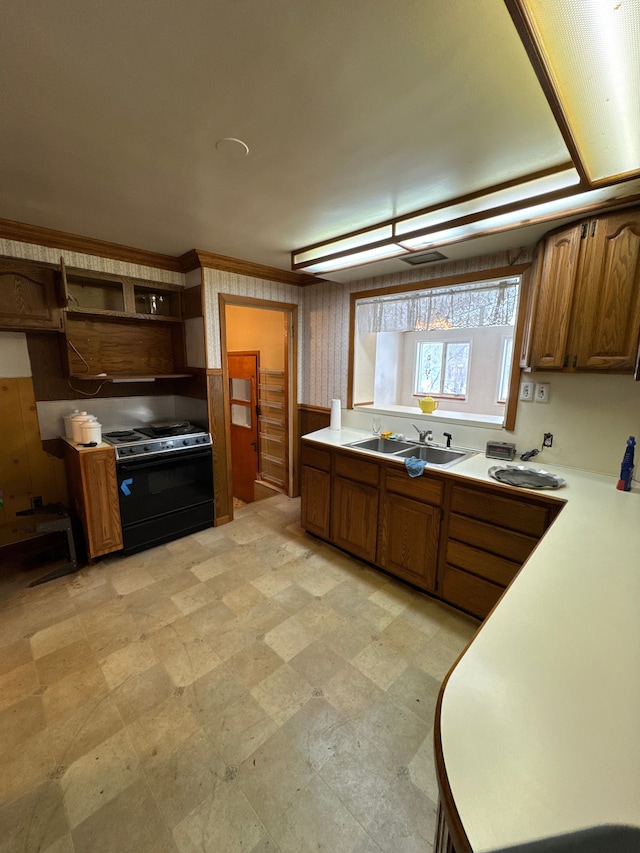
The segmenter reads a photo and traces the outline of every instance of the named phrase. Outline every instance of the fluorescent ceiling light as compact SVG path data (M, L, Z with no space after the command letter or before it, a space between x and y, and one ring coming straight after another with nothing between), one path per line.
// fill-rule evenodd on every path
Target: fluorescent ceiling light
M313 273L328 272L487 234L494 233L564 216L583 215L616 201L622 202L640 191L637 179L640 175L640 80L638 60L640 53L640 0L505 0L570 152L572 163L493 187L372 226L292 253L292 268Z
M427 228L452 219L488 210L500 206L521 202L533 197L543 195L576 186L580 179L576 169L572 167L563 171L544 176L495 191L449 206L444 206L426 213L402 218L396 225L396 236Z
M602 203L616 198L620 191L620 187L611 186L589 191L568 197L530 206L519 210L501 214L441 231L436 231L410 239L402 240L402 244L411 251L458 241L485 233L492 233L524 226L537 222L565 216L580 215L585 209L589 209ZM627 185L628 190L635 189L640 191L640 181Z
M295 265L305 264L305 269L308 269L307 263L322 257L345 252L352 249L356 249L377 241L389 241L393 236L391 223L381 226L376 226L361 233L343 238L339 238L308 249L300 250L294 253L293 260Z
M405 248L396 244L387 244L382 246L378 246L361 251L333 258L310 265L304 267L305 271L312 273L320 273L339 270L350 267L398 256L408 252Z
M574 159L591 185L640 173L640 82L639 75L640 39L640 4L635 0L506 0L507 4Z

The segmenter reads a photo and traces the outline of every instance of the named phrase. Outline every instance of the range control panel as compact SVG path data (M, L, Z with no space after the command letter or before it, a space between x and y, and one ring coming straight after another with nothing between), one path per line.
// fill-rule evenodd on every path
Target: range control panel
M189 448L210 446L212 442L211 437L208 433L199 433L199 434L159 439L145 439L115 446L117 460L146 455L170 452L178 452Z

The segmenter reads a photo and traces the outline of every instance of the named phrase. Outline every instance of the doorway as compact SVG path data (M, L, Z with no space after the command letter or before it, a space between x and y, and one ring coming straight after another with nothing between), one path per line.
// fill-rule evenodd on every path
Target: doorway
M228 352L230 423L230 440L231 448L233 497L245 503L254 501L254 484L258 477L258 435L258 399L259 351L253 352Z
M219 295L222 339L222 361L228 395L226 418L230 465L229 483L237 506L239 498L244 503L279 493L291 496L297 495L294 473L297 464L297 444L293 439L297 425L297 355L295 341L297 305L226 295Z

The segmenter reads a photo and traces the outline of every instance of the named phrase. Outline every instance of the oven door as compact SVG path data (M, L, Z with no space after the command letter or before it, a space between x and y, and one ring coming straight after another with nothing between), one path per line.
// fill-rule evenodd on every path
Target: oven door
M118 488L123 534L127 527L151 520L162 519L177 513L185 518L194 513L200 518L204 512L213 523L213 482L212 451L210 447L161 454L157 456L117 462Z

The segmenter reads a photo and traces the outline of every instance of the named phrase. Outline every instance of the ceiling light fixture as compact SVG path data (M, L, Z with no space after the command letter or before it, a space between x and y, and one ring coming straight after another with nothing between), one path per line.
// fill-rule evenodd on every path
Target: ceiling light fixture
M407 253L407 248L393 243L386 243L354 252L342 253L330 258L325 258L315 263L311 263L303 267L308 273L324 273L338 270L399 256Z
M566 216L579 215L637 200L640 188L640 86L637 58L640 53L640 1L626 0L504 0L558 124L573 162L526 176L337 237L292 252L292 269L312 273L327 272L513 229Z
M442 205L435 205L407 215L297 250L292 253L292 269L312 273L329 272L401 255L412 250L408 241L445 225L457 225L461 222L472 221L484 218L496 210L508 211L518 207L523 198L555 198L568 192L578 183L579 177L570 163L558 168L527 176L518 182L511 181L454 199Z
M430 208L292 252L292 269L313 274L325 273L447 245L488 234L498 233L566 216L587 214L597 209L636 200L640 191L640 179L581 192L576 171L565 168L543 176L531 176L520 184L489 188L485 193L478 193L463 197L443 206ZM520 187L523 192L519 199L515 193Z
M504 0L565 140L572 162L398 217L291 253L291 269L313 273L335 270L516 228L542 221L582 214L636 200L640 189L640 65L640 3L636 0L510 0Z
M556 3L544 0L504 0L553 112L574 162L584 181L593 186L616 180L623 180L640 174L640 82L638 76L638 58L640 54L640 3L629 0L565 0Z
M248 145L243 141L237 138L229 137L218 140L215 145L217 151L222 154L231 158L239 159L248 155L249 151Z

